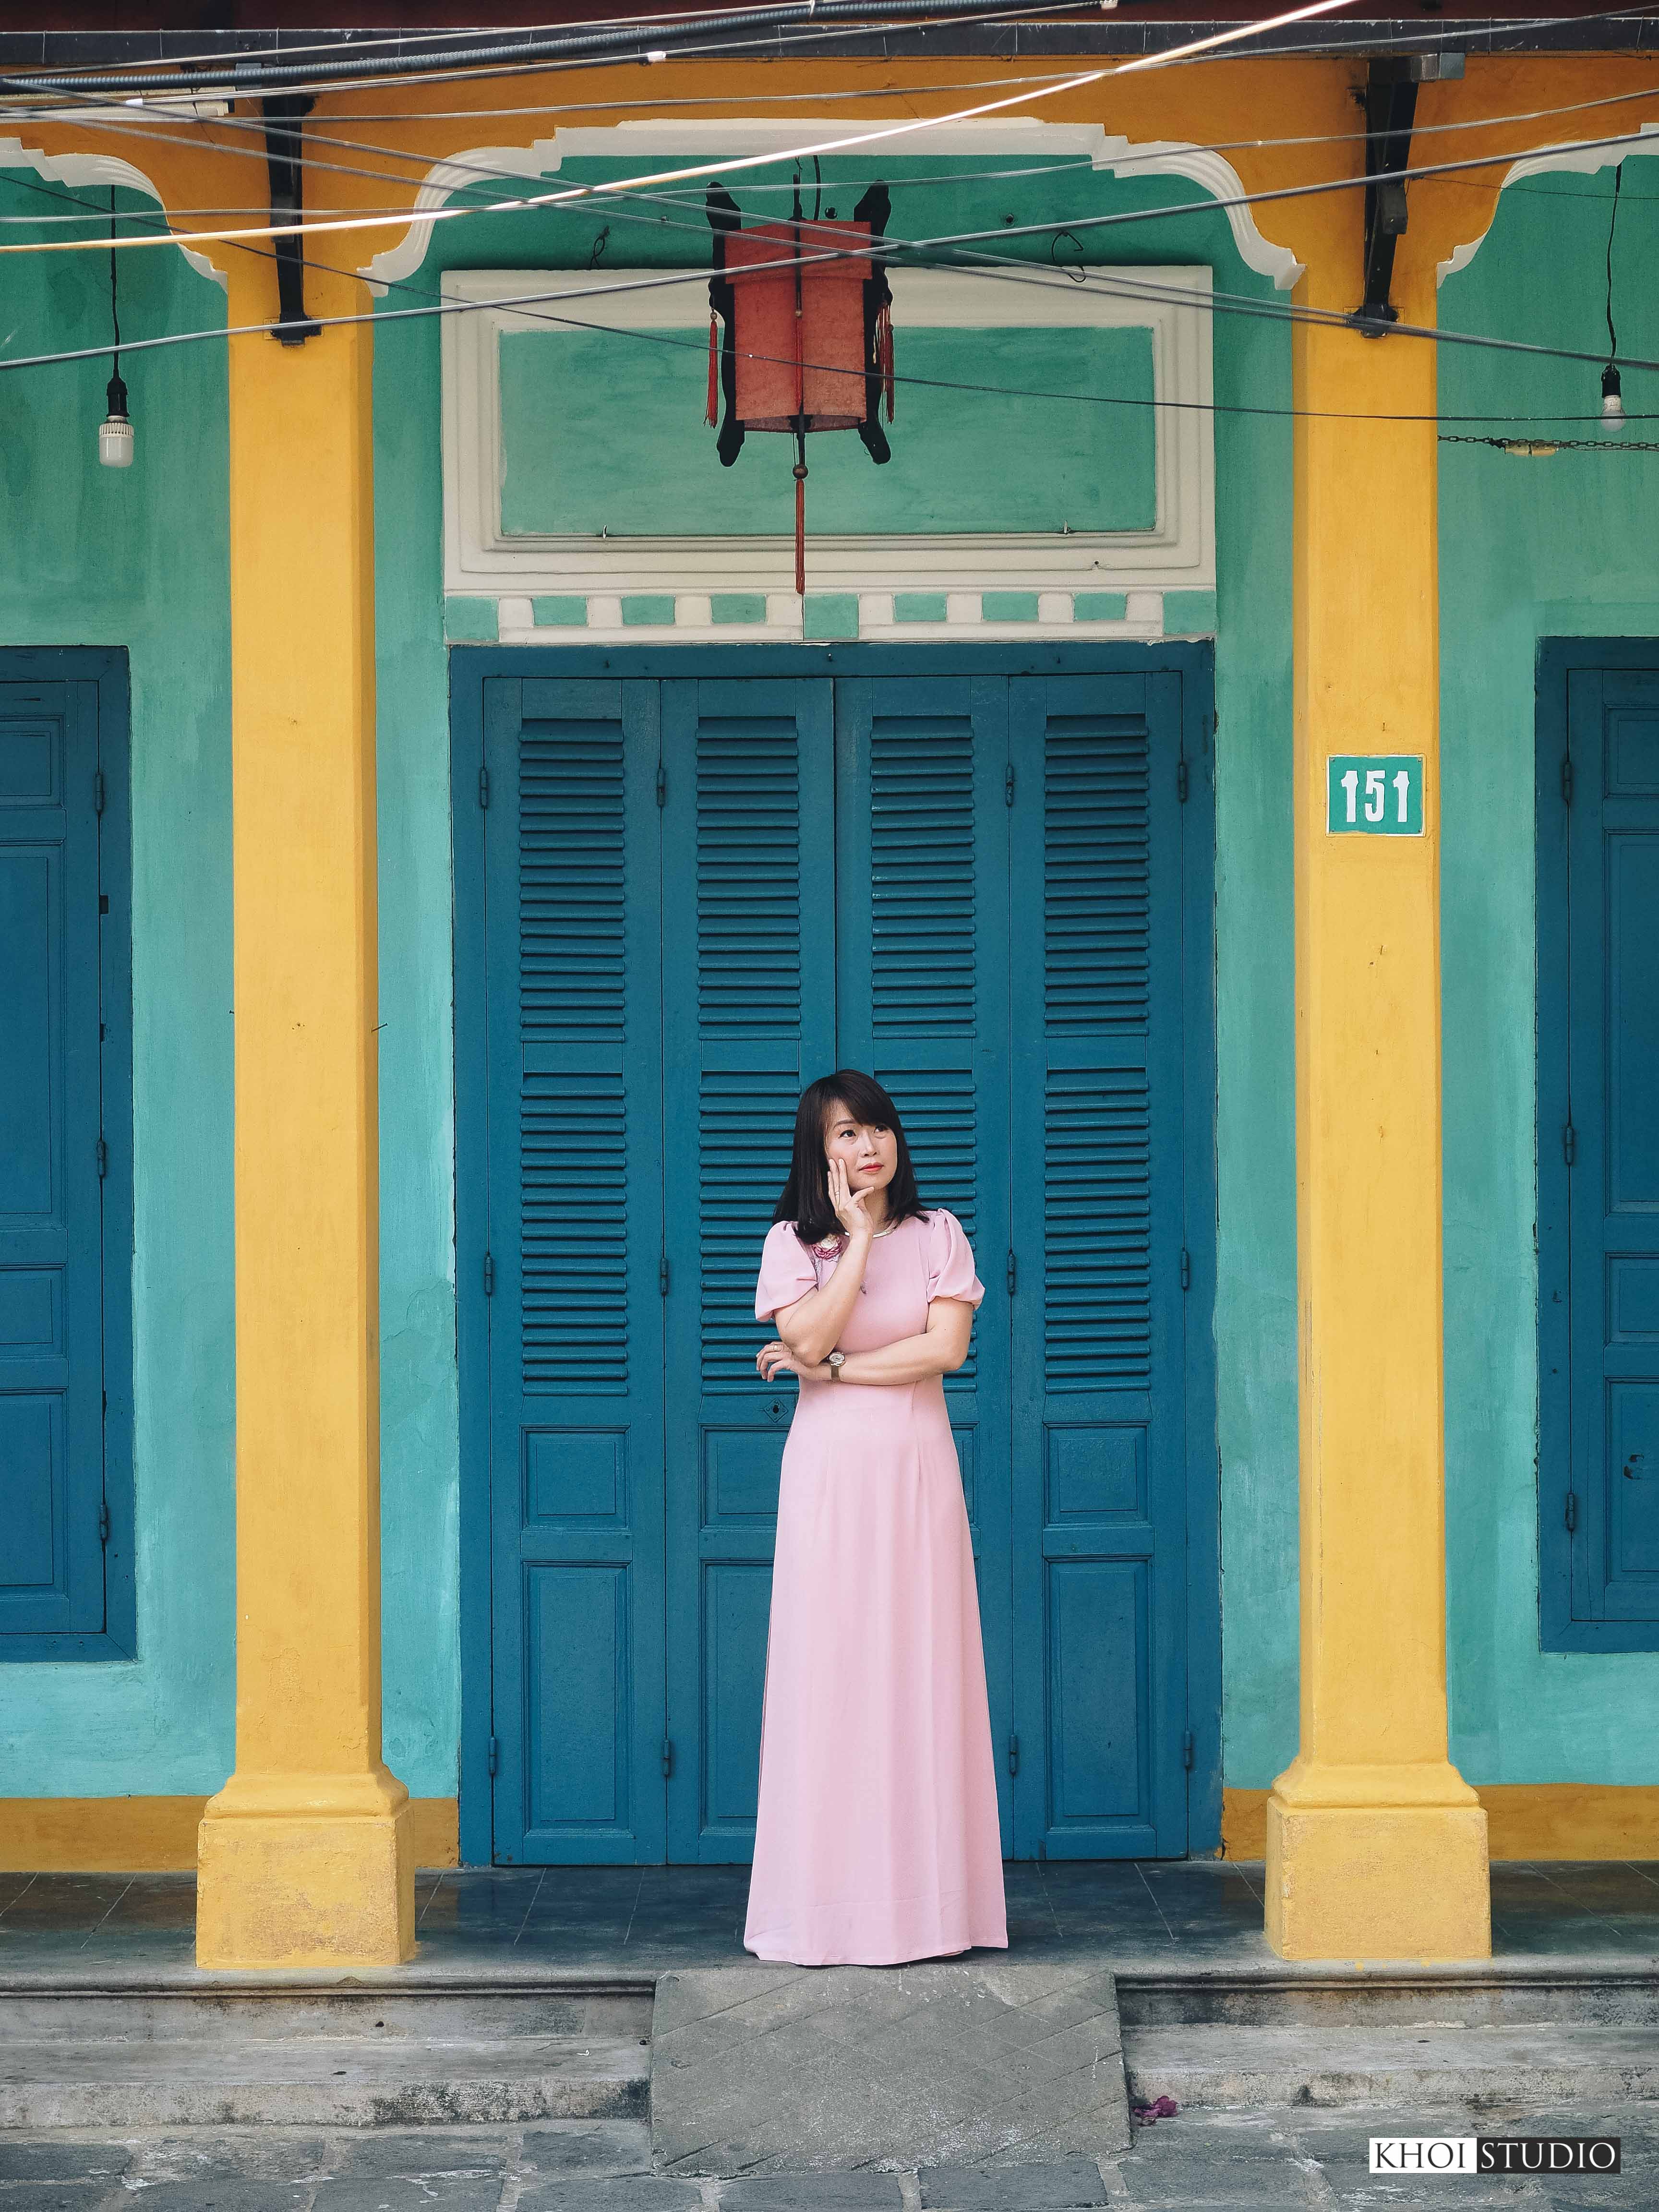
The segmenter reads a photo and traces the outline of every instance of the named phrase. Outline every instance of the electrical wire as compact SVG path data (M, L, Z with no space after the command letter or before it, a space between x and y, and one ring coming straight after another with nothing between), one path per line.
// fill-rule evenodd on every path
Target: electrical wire
M0 79L38 88L90 92L173 88L198 97L218 83L207 71L241 80L229 89L256 90L280 75L283 90L322 90L356 76L379 67L384 82L434 82L513 73L529 74L562 66L594 66L595 56L562 64L541 58L536 50L591 40L636 38L653 26L663 34L758 21L776 23L781 15L811 21L815 37L830 12L843 12L837 0L799 0L783 8L769 0L765 5L735 10L705 10L640 18L614 16L526 28L472 52L496 58L468 70L455 67L465 52L411 57L409 68L371 60L366 50L392 44L422 44L474 35L471 30L402 33L394 39L313 44L288 50L264 48L194 58L141 66L147 73L61 71ZM1542 28L1606 20L1640 20L1645 10L1627 6L1552 17L1489 17L1470 24L1417 30L1391 40L1370 35L1348 41L1323 40L1314 51L1325 52L1409 46L1416 50L1468 35L1474 27L1487 39L1510 29L1534 36ZM348 57L317 65L308 82L297 81L289 64L311 52L339 54L347 42L352 48ZM1018 22L1051 12L1079 13L1079 0L1056 0L1053 11L1032 0L1010 15ZM949 0L917 0L917 5L949 8ZM181 82L171 88L161 85L162 69ZM859 25L855 33L898 26ZM1287 45L1275 50L1283 53L1301 51ZM951 8L939 21L957 20ZM963 15L971 14L971 0L965 0ZM859 0L845 0L849 13Z
M1622 160L1615 167L1615 179L1607 243L1606 264L1606 315L1609 343L1607 363L1609 368L1616 365L1618 355L1617 337L1613 314L1613 255L1624 166Z
M413 82L423 85L486 82L499 78L544 77L644 64L746 57L774 61L803 47L821 58L825 46L837 40L876 38L887 32L915 33L950 22L983 27L1006 23L1017 28L1046 15L1054 21L1073 11L1079 0L1021 0L1021 5L1003 0L978 12L952 16L915 15L891 23L873 16L838 27L824 23L792 35L779 31L761 38L714 40L676 47L672 53L659 49L574 58L562 62L510 63L494 69L477 68L372 79L352 90L384 88ZM194 99L180 99L169 108L163 100L155 101L153 111L189 119L203 104L235 97L235 88L196 86ZM108 102L100 95L88 95L83 101L42 111L60 120ZM34 112L19 96L14 105L3 89L9 79L0 76L0 113ZM329 94L331 86L289 83L281 88L289 93L312 91L320 97ZM135 96L118 104L135 108L151 105ZM872 7L885 4L885 0L868 0Z
M884 9L895 27L921 16L945 22L977 12L981 0L763 0L762 5L676 18L647 18L644 34L631 20L611 19L598 27L562 32L560 36L502 39L434 58L437 70L451 70L476 64L493 69L580 57L590 67L606 46L639 46L652 30L663 38L678 30L741 30L752 25L769 28L808 22L815 27L856 19L860 34L866 29L863 18ZM422 60L406 71L368 58L351 57L319 64L297 73L277 59L234 64L222 79L237 97L276 90L322 89L365 77L376 70L399 81L426 77L434 64ZM136 82L161 91L182 91L198 97L216 95L220 82L209 67L194 74L175 68L137 80L129 73L5 72L0 82L27 93L70 91L89 94L131 92ZM1035 0L1022 14L1075 12L1079 0Z
M301 167L323 173L351 174L405 185L413 180L381 171L371 171L343 164L328 162L303 152L305 140L343 149L372 153L383 159L423 164L428 176L434 166L453 170L471 168L480 179L499 179L502 172L450 157L434 165L428 153L406 153L403 149L344 138L299 125L231 117L215 119L222 126L258 135L261 140L260 147L220 147L217 150L264 161L264 138L267 131L302 142L296 157ZM1440 125L1423 125L1414 133L1415 138L1453 131L1495 129L1516 122L1547 119L1558 116L1659 96L1659 88L1638 88L1625 93L1498 116L1459 119ZM1243 149L1261 150L1318 144L1352 143L1364 137L1363 132L1336 134L1308 134L1275 138L1255 138L1217 143L1212 146L1191 150L1225 153ZM164 143L180 143L174 135L144 128L135 120L131 124L102 116L94 118L78 110L68 111L109 135L130 135L155 138ZM1067 161L1013 171L973 173L976 179L1003 174L1022 176L1058 173L1079 166L1088 156L1079 156ZM961 172L952 172L933 178L902 178L890 180L890 190L929 182L957 182ZM983 81L991 86L1051 82L1059 79L1032 80L1021 77ZM977 84L891 88L897 93L981 88ZM1114 173L1120 174L1137 159L1133 148L1113 162ZM848 93L817 95L775 95L780 99L800 97L824 99L871 96ZM757 181L752 189L762 191L787 191L788 185ZM1399 173L1419 181L1437 181L1420 169ZM173 211L173 219L186 213L216 213L228 210L177 210ZM564 110L563 109L499 111L502 112L561 112ZM157 123L173 119L161 111L153 111ZM385 119L427 120L427 116ZM362 219L373 221L373 215L358 211ZM0 218L0 222L30 220L27 218ZM400 208L390 211L394 216L406 212ZM453 198L467 187L457 186ZM264 212L260 209L231 212ZM601 104L584 103L583 109ZM454 111L460 115L470 111ZM683 105L695 103L660 103Z
M112 243L109 276L112 343L112 378L118 380L120 373L121 336L118 316L118 260ZM110 190L111 241L115 237L116 194L112 185Z
M1380 183L1442 178L1510 164L1538 149L1522 149L1434 164L1407 165L1396 170L1346 176L1230 195L1215 194L1152 210L1134 210L960 234L920 241L884 240L882 250L970 245L992 238L1045 237L1059 231L1082 232L1259 206L1376 185ZM785 151L700 164L690 168L479 204L447 205L424 211L421 219L430 224L469 215L569 208L584 202L603 203L624 191L641 198L651 185L677 183L831 151L866 141L856 139L825 148ZM130 235L118 241L122 247L240 242L258 238L305 236L388 228L383 219L354 216L347 219L252 227L236 231L164 233ZM1651 133L1567 142L1548 150L1557 153L1602 150L1621 146L1643 153L1652 147ZM0 254L76 252L96 241L59 240L41 242L0 243Z
M545 312L550 305L690 281L707 282L707 270L693 270L562 292L465 301L441 301L431 305L312 319L319 328L402 323L497 308L523 313L540 307L544 312L538 319L579 329L624 336L702 355L702 339L677 339L666 331L632 329L621 332L612 325ZM1212 404L1128 400L1115 395L1058 392L902 374L895 380L923 388L1085 404L1200 407L1202 411L1410 423L1453 419L1434 415L1382 414L1361 410L1326 410L1243 407L1219 410ZM1599 353L1401 323L1390 325L1389 336L1408 336L1434 343L1595 364L1601 359ZM274 321L130 341L127 351L155 350L210 339L273 334L283 326ZM1332 311L1279 307L1258 301L1243 307L1284 320L1304 320L1334 327L1352 328L1349 318ZM103 349L93 347L0 360L0 371L61 365L96 356ZM1659 374L1659 360L1628 358L1626 368ZM1553 415L1518 418L1477 415L1473 420L1517 419L1532 422L1586 419ZM1200 307L1188 294L1183 304Z
M1018 104L1027 95L1022 93L937 117L914 118L826 143L699 164L690 168L613 181L604 187L573 186L554 193L518 198L506 206L551 206L593 197L597 190L611 193L812 158L981 117ZM1162 55L1139 57L1104 70L1088 70L1046 88L1043 95L1094 84L1105 78L1167 64L1176 55L1231 44L1279 24L1304 20L1354 3L1352 0L1304 0L1304 4L1266 21L1236 26ZM310 223L264 226L235 231L189 233L191 243L237 242L246 238L287 236L385 227L375 221L355 216ZM58 240L25 246L0 244L0 254L78 251L84 241ZM429 211L432 223L489 210L445 207ZM172 242L152 236L136 236L118 241L127 248Z
M140 89L155 77L137 73L167 69L175 73L216 70L228 73L244 66L271 65L311 54L339 55L347 48L354 58L380 48L459 40L477 35L474 27L452 27L422 31L410 29L378 37L345 36L288 47L249 47L191 55L160 57L153 63L131 63L132 85ZM573 18L512 27L516 39L590 31L685 27L770 10L761 7L735 11L729 7L647 14ZM73 89L90 82L87 72L71 68L51 73L51 82ZM1087 0L1067 0L1074 12ZM440 54L430 58L441 67L447 58ZM103 77L117 74L106 70Z
M1397 334L1415 336L1438 343L1459 343L1495 347L1504 350L1540 354L1563 359L1600 359L1567 349L1544 347L1518 341L1484 338L1473 334L1432 331L1413 325L1395 325ZM1102 223L1164 216L1180 212L1211 212L1224 210L1231 203L1218 198L1206 198L1187 208L1137 211L1127 216L1073 218L1071 224L1055 223L1024 226L1012 234L1018 236L1047 235L1053 237L1075 228L1098 228ZM1273 307L1265 301L1246 300L1239 295L1230 295L1224 304L1227 310L1294 319L1310 319L1345 325L1347 318L1323 311ZM981 232L917 241L884 241L884 253L895 249L909 252L957 248L988 236L1001 238L1010 234L1006 229L1000 232ZM243 325L230 332L222 330L191 333L176 333L165 339L137 342L145 347L180 343L268 329L270 325ZM445 302L431 308L377 312L380 319L406 319L426 313L462 311L491 304L487 302ZM1471 162L1437 165L1400 173L1403 175L1430 175L1472 167L1493 166L1498 161L1514 156L1486 156ZM1356 179L1331 179L1312 186L1293 187L1285 191L1245 196L1247 201L1299 195L1308 191L1343 187L1366 180ZM58 354L13 358L9 361L0 361L0 368L43 366L53 362L85 357L80 351L64 351ZM632 289L648 285L703 281L702 271L674 271L658 277L638 280L624 288ZM1030 396L1060 400L1100 401L1102 394L1035 393ZM580 196L586 200L600 200L621 186L584 188ZM746 165L741 162L730 161L704 166L696 171L679 173L679 176L707 174L708 167L732 169ZM546 301L561 301L592 295L579 291L544 295ZM1042 276L1019 276L1006 266L1000 272L1012 281L1048 283ZM1632 143L1626 138L1582 142L1584 146L1597 148ZM787 153L750 158L761 164L792 157ZM1132 289L1132 282L1116 271L1115 281L1120 292ZM330 323L356 322L371 319L364 316L326 318ZM293 228L313 226L289 226L283 230L253 233L249 235L291 234ZM954 385L945 388L995 391L1000 388ZM1097 275L1093 281L1109 290L1111 282ZM530 301L496 303L525 307L533 303ZM1638 362L1629 364L1634 368L1653 368L1659 365ZM813 255L801 259L848 258L838 255ZM574 325L577 319L550 317L545 319ZM623 181L641 185L654 179L642 179ZM1139 289L1139 296L1149 296L1149 288L1143 284ZM1091 72L1091 80L1097 76L1116 72ZM143 242L173 242L169 238ZM507 204L516 208L526 204L515 201ZM994 257L981 256L975 258L988 262ZM957 118L927 118L934 122ZM599 288L606 293L619 288ZM867 143L861 137L850 143ZM485 212L480 209L459 211ZM921 383L928 380L905 379ZM1246 27L1259 30L1260 25ZM238 239L226 242L242 243ZM988 269L979 273L992 274ZM661 333L649 334L660 338ZM885 131L881 136L896 135ZM1575 150L1570 148L1555 150Z

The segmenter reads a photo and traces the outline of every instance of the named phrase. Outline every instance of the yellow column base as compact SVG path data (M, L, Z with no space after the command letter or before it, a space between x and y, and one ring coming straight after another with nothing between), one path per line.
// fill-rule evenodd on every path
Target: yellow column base
M226 1969L396 1965L414 1956L414 1824L406 1790L383 1767L362 1775L234 1776L207 1806L198 1831L197 1960L203 1968Z
M1444 1960L1487 1957L1492 1953L1486 1814L1452 1766L1305 1768L1299 1760L1279 1778L1267 1802L1266 1934L1276 1954L1291 1960Z

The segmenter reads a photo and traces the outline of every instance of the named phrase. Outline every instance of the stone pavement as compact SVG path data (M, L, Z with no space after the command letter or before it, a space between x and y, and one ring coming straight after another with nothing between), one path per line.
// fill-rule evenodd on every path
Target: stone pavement
M394 1977L410 1984L486 1967L493 1973L628 1970L653 1975L681 1966L754 1966L740 1939L749 1871L743 1866L472 1869L423 1872L417 1879L417 1959ZM1013 1863L1006 1868L1011 1953L1028 1956L1083 1948L1108 1954L1119 1975L1169 1966L1277 1968L1262 1933L1261 1868L1249 1863L1195 1861ZM0 1875L0 1973L96 1973L115 1982L161 1973L191 1973L195 1878L191 1875ZM1610 1863L1495 1865L1492 1871L1494 1964L1659 1960L1659 1865Z
M1024 1957L988 1951L956 1960L894 1967L808 1969L779 1965L677 1970L658 1980L651 2056L651 2119L658 2167L683 2174L748 2174L891 2165L1049 2164L1076 2154L1117 2153L1129 2143L1129 2116L1113 1975L1091 1954Z
M0 2212L109 2212L153 2198L162 2212L415 2212L420 2207L505 2212L1065 2212L1091 2203L1135 2212L1243 2212L1243 2209L1522 2205L1531 2212L1659 2211L1659 2105L1603 2090L1547 2110L1488 2094L1474 2106L1190 2108L1093 2159L1062 2154L991 2172L956 2154L948 2171L767 2172L725 2181L652 2172L647 2126L629 2118L344 2130L283 2128L0 2132ZM1219 2028L1292 2017L1318 2034L1379 1997L1401 2021L1655 2019L1659 1979L1659 1866L1498 1866L1492 1873L1494 1960L1443 1970L1381 1972L1340 1961L1294 1968L1272 1958L1262 1936L1259 1868L1188 1862L1009 1867L1010 1953L970 1954L963 1967L1067 1972L1085 1958L1114 1975L1129 2033L1197 2043ZM745 1868L473 1869L420 1876L417 1959L406 1967L336 1981L408 1999L512 1984L520 1994L600 1987L647 1994L667 1975L757 1970L740 1943ZM286 1987L283 1978L203 1976L192 1965L193 1881L189 1875L0 1875L0 2005L27 1990L125 1993ZM1605 2133L1625 2138L1626 2173L1607 2179L1400 2181L1366 2174L1370 2133Z
M1368 2136L1419 2132L1421 2116L1395 2112L1203 2113L1136 2130L1131 2148L1115 2158L1074 2159L985 2172L967 2166L897 2172L781 2173L734 2180L690 2180L651 2173L647 2130L639 2122L560 2122L520 2128L310 2133L274 2129L143 2134L0 2134L0 2212L1071 2212L1087 2206L1120 2212L1651 2212L1659 2203L1659 2108L1649 2105L1588 2112L1511 2108L1436 2116L1437 2131L1528 2134L1620 2134L1626 2170L1620 2177L1547 2182L1468 2178L1411 2183L1367 2175Z

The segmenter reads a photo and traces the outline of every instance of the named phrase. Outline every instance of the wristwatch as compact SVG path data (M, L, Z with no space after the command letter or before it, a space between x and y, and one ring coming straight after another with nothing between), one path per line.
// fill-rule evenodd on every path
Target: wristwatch
M828 1353L826 1363L830 1371L831 1382L839 1382L846 1355L843 1352L837 1350Z

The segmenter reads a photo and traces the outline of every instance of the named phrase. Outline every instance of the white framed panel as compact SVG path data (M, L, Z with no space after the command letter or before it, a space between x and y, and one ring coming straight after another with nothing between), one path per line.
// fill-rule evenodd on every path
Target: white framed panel
M1082 286L1034 270L1032 282L1006 283L959 270L891 270L894 326L902 354L904 329L1134 328L1148 332L1152 362L1155 514L1152 527L1133 532L811 535L811 585L816 592L1016 592L1042 594L1212 592L1215 581L1210 269L1184 266L1097 271ZM447 272L443 295L469 309L444 318L442 343L446 592L449 596L527 599L568 592L612 596L775 592L793 559L787 535L750 537L507 535L500 514L504 473L499 368L502 333L558 327L562 320L617 331L707 330L706 269L666 274L493 270Z

